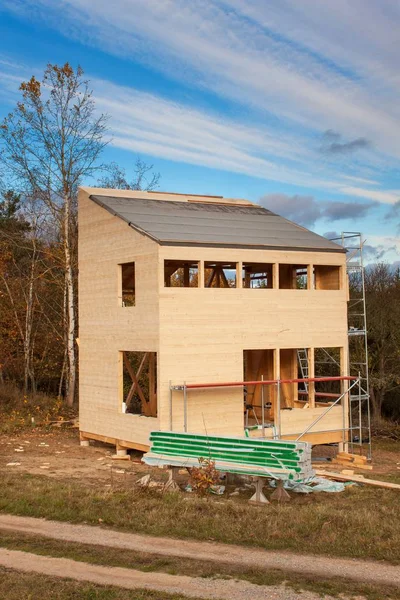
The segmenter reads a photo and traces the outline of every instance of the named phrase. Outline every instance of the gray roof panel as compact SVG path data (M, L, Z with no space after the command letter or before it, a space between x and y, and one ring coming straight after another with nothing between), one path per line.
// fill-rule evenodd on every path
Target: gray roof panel
M100 195L90 195L92 200L113 214L121 218L134 228L161 244L202 245L234 246L251 248L264 247L292 250L300 249L336 252L345 252L341 246L257 205L229 205L195 202L187 202L106 196Z

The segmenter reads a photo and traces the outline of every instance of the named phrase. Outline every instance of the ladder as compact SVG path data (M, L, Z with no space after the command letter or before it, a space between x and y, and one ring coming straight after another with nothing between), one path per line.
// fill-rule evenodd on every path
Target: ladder
M301 376L302 379L308 379L309 375L308 358L308 353L306 348L302 348L304 349L298 349L297 352L298 363L300 368ZM308 384L307 382L303 382L304 387L304 391L308 392Z

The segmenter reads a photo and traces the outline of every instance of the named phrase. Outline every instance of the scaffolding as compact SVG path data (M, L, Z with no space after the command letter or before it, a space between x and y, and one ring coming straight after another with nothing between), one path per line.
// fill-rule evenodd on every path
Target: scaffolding
M369 381L368 364L368 341L365 294L365 278L364 273L363 250L364 241L360 232L342 232L341 236L331 240L340 243L347 252L346 263L349 284L348 313L349 375L358 377L358 384L349 395L350 444L351 452L358 445L361 454L363 445L367 443L367 457L371 460L371 427ZM352 428L353 423L358 423L359 434L355 435Z
M169 388L170 418L170 431L174 431L175 423L173 405L173 397L176 392L183 393L183 431L188 432L188 410L189 404L188 397L191 390L199 390L223 388L240 388L244 390L250 385L261 386L262 392L266 386L273 386L276 390L276 411L274 411L274 419L272 423L266 421L262 409L261 422L256 428L261 430L261 436L266 438L266 429L272 429L273 439L283 439L287 437L294 437L298 441L309 432L313 434L320 433L330 433L334 431L342 432L342 439L344 444L346 439L354 437L356 431L362 439L362 423L356 424L350 422L347 417L347 404L346 399L354 389L361 389L359 378L354 376L337 376L333 377L324 377L264 380L225 382L182 384L176 385L170 384ZM281 389L282 384L298 384L327 382L340 381L344 389L340 394L335 395L335 399L330 402L323 412L310 422L304 430L286 435L282 430L281 421L282 398ZM340 429L321 429L315 430L314 427L336 406L341 406L342 414L342 424ZM332 396L332 394L321 393L320 396ZM261 410L265 404L262 402Z

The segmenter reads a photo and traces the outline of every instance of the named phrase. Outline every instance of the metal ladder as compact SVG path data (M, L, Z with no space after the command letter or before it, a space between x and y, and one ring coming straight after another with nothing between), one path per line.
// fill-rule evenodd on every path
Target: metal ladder
M308 358L308 353L306 348L302 349L298 349L297 352L298 363L300 367L300 371L302 376L302 379L308 379L309 375ZM308 392L308 383L304 382L303 383L304 387L304 391Z

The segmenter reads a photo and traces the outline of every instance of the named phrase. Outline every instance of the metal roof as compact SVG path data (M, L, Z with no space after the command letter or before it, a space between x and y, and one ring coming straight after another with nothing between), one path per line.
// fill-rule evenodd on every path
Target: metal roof
M258 205L236 205L201 202L188 202L94 195L90 195L92 200L114 215L122 219L135 229L163 245L180 245L215 246L257 248L271 248L291 250L317 250L335 252L344 252L344 248Z

